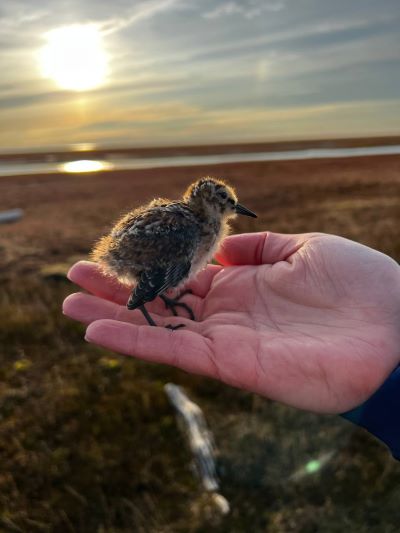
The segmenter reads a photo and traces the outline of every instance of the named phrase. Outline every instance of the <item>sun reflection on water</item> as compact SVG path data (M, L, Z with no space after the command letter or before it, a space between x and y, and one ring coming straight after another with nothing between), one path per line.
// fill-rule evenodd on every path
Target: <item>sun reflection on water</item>
M95 160L78 160L64 163L59 165L58 169L62 172L73 173L79 173L96 172L106 170L110 170L113 166L111 163L103 161Z

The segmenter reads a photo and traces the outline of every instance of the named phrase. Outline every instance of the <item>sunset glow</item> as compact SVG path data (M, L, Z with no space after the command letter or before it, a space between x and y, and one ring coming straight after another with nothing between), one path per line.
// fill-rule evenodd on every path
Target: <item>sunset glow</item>
M142 0L113 3L101 0L85 0L81 2L33 2L29 0L2 0L0 26L0 65L4 80L0 85L0 108L2 115L0 145L2 150L27 149L93 143L98 146L163 146L219 143L398 135L400 130L400 57L398 52L400 0L366 1L362 0L330 2L326 0L209 0L202 2L175 0Z

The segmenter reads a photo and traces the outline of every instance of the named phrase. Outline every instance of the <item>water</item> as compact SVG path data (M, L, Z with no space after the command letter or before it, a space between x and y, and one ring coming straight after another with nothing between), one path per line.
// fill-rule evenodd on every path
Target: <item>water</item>
M214 165L226 163L278 161L355 157L385 155L400 155L400 145L391 145L387 146L356 147L348 148L318 148L286 151L218 154L141 158L128 157L124 158L119 157L109 157L105 160L78 160L71 156L71 162L61 163L53 160L37 162L0 162L0 176L7 176L29 174L41 174L61 172L71 172L75 173L92 172L103 170L139 169L207 165Z

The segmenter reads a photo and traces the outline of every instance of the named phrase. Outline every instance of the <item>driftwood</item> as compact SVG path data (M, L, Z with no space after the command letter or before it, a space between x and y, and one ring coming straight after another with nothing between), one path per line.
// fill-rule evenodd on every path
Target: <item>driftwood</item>
M23 217L23 213L24 214L22 209L17 208L12 210L4 211L0 212L0 223L11 223L19 220Z
M223 515L229 512L229 503L222 495L217 492L219 488L219 483L216 472L215 447L213 437L207 426L203 413L199 406L190 400L181 387L171 383L167 383L164 387L166 393L171 403L174 407L180 420L182 429L186 437L194 459L200 479L205 490L212 495L212 500L219 512Z

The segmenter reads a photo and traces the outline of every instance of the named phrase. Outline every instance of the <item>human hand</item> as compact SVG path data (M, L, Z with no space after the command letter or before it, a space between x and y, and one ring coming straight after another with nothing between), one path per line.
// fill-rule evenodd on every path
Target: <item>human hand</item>
M186 328L174 331L146 325L140 310L130 311L125 306L131 290L111 278L104 277L94 263L79 262L69 271L69 278L92 294L75 293L65 300L63 309L65 314L88 325L86 340L118 352L151 361L174 365L190 372L206 375L296 407L317 412L340 413L359 405L371 395L400 361L400 267L389 257L360 244L333 235L315 234L284 235L265 232L233 236L226 238L217 257L222 266L209 265L190 286L194 293L183 298L195 312L196 322L180 317L172 317L159 298L146 305L159 325L185 323Z

